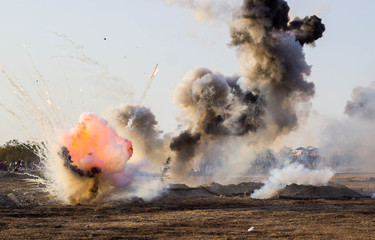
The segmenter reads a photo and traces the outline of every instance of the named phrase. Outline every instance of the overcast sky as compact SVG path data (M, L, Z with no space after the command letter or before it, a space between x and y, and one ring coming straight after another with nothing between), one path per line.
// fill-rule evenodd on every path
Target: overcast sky
M1 0L0 11L1 36L0 41L0 64L16 83L31 95L36 107L42 105L41 100L45 98L36 95L36 89L42 89L43 79L47 85L47 89L65 122L62 127L70 128L77 121L81 112L93 112L106 118L110 109L123 103L137 103L145 90L149 76L158 62L159 70L143 103L154 112L161 128L167 132L175 130L177 126L176 118L179 112L172 102L173 90L186 71L194 67L206 67L226 75L238 74L239 67L235 49L228 46L230 39L228 27L225 21L198 21L191 10L176 5L168 6L157 0L100 1L96 0L67 1L35 0ZM353 88L360 85L368 86L370 82L375 80L375 48L373 44L375 40L375 16L372 12L375 7L375 1L369 0L350 1L346 0L288 0L292 17L317 14L326 26L323 38L318 40L315 47L305 46L306 61L312 65L312 73L309 80L315 83L316 95L312 101L313 114L338 118L344 117L343 113L346 102L350 97ZM34 106L23 100L19 93L14 93L14 86L1 74L0 79L0 102L4 107L0 109L0 144L15 138L23 140L33 139L38 132L47 130L37 128L32 116L26 109ZM42 80L38 72L44 76Z

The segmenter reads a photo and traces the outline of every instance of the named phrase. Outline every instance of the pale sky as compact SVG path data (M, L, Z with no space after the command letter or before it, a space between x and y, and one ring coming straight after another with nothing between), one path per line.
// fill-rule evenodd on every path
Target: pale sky
M236 50L227 46L230 41L228 26L223 22L198 21L190 10L176 5L168 7L160 0L129 0L125 1L103 0L60 1L54 0L1 0L0 5L0 25L1 29L0 48L0 63L18 84L30 93L38 106L40 99L34 92L42 83L33 66L44 76L49 91L63 115L67 116L67 127L71 127L78 118L81 112L93 112L105 117L108 110L122 103L137 103L144 91L149 77L155 65L159 63L159 70L143 103L147 107L151 108L158 120L160 128L168 132L177 128L176 118L179 112L172 102L173 90L184 75L186 71L194 67L205 67L227 75L238 74L239 65L236 56ZM292 16L319 15L326 27L323 38L318 40L315 47L305 46L306 61L312 66L312 74L308 80L314 82L316 87L316 95L312 101L313 111L321 115L339 118L343 116L344 107L351 94L352 89L359 85L368 86L371 81L375 81L375 46L375 29L372 25L375 21L375 16L372 12L375 7L375 1L371 0L350 1L346 0L288 0ZM39 131L23 109L22 104L13 92L14 88L2 74L0 80L0 103L15 113L21 120L0 107L0 144L12 139L29 140ZM32 56L33 64L29 59L27 51Z

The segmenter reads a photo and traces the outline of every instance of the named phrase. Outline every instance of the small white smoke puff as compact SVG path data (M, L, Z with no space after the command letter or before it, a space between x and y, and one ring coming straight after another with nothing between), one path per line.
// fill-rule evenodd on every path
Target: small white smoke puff
M334 173L331 169L325 168L327 169L315 170L305 168L302 164L294 163L281 169L272 169L270 172L271 175L265 184L262 188L255 191L251 196L253 198L260 199L264 199L272 197L278 190L284 187L289 184L295 183L297 184L320 185L324 185L333 177Z

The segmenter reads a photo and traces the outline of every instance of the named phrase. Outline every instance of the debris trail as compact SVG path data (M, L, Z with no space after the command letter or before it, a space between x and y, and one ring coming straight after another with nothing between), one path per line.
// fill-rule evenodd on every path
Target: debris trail
M138 105L142 105L142 103L145 97L146 97L149 90L151 86L152 82L153 79L158 72L159 71L158 66L158 65L157 63L151 75L150 76L149 80L148 80L146 88L143 94L138 103Z

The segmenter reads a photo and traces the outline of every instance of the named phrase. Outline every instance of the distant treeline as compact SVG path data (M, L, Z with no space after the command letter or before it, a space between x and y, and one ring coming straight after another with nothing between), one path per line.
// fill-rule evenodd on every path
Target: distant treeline
M33 163L34 163L38 164L40 161L40 157L35 153L37 153L39 148L39 144L37 143L28 141L24 143L22 143L17 140L12 140L7 142L2 146L0 146L0 162L7 162L8 164L18 162L22 160L26 163L27 167L28 166Z

